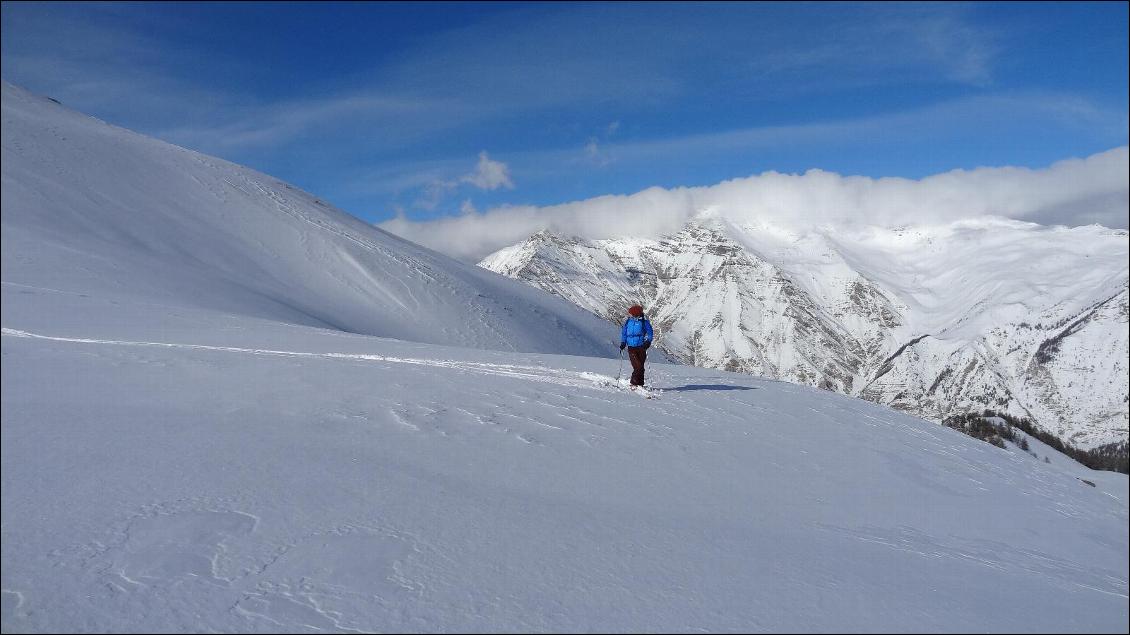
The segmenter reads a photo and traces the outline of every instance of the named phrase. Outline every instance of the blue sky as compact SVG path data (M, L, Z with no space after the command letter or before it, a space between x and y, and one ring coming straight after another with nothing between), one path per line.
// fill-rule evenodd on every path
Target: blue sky
M841 174L918 179L949 170L996 166L1042 168L1062 159L1088 156L1128 144L1128 3L993 3L540 4L132 3L3 3L2 7L2 72L4 79L116 124L258 169L300 186L369 221L380 222L399 214L417 222L505 205L543 206L654 187L700 186L771 171L799 174L813 167Z

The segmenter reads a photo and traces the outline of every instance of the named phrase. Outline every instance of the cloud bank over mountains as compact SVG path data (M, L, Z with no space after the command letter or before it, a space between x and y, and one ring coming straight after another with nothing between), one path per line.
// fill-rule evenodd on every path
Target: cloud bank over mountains
M816 169L800 174L765 173L703 187L651 188L629 195L610 195L552 206L506 206L418 223L401 216L380 224L386 230L461 259L475 260L543 229L588 238L657 237L677 230L697 213L712 213L737 223L764 221L803 226L827 224L877 225L935 224L982 216L998 216L1048 225L1099 225L1126 229L1130 196L1130 148L1123 146L1085 158L1062 160L1046 168L992 167L951 171L919 179L847 176Z

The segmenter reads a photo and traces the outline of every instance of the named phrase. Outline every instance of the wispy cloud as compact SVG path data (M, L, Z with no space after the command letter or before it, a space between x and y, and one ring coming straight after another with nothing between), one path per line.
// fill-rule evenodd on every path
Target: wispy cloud
M599 141L595 137L591 137L584 147L584 156L589 163L599 166L605 166L611 162L610 157L601 149Z
M413 201L413 208L422 209L428 211L434 211L447 196L458 184L454 182L444 181L434 181L422 187L419 196Z
M970 13L974 5L962 3L857 3L831 6L829 11L810 22L812 28L797 30L794 25L769 23L759 37L758 54L745 64L755 85L764 86L778 96L812 94L836 89L901 84L948 84L981 87L991 84L1002 53L1005 33L977 23Z
M426 134L439 132L444 126L418 126L416 117L427 115L446 122L448 126L459 125L458 105L435 100L387 97L378 95L346 95L297 100L230 110L227 114L228 123L171 127L155 132L158 136L180 144L216 152L257 148L269 149L318 134L320 142L327 142L339 135L351 136L356 142L358 133L372 140L396 147L419 139Z
M1093 135L1127 136L1128 118L1126 111L1112 109L1072 95L1040 93L1024 93L1007 95L985 95L951 100L922 107L860 117L782 125L758 126L713 132L617 143L614 147L618 157L633 160L646 156L683 155L724 152L729 149L785 147L805 143L831 144L884 137L895 138L906 141L944 135L957 139L961 130L986 130L995 126L1028 124L1036 122L1070 128Z
M471 184L482 190L495 190L500 188L511 189L515 187L510 177L508 166L502 162L490 159L488 154L485 150L480 152L475 170L461 178L459 182Z
M18 11L7 23L19 22L19 29L5 29L4 75L37 78L35 90L68 94L78 107L114 116L120 124L144 129L183 144L217 152L276 147L314 132L333 137L364 130L372 140L396 145L427 139L441 131L515 113L620 104L635 108L657 108L670 100L747 84L743 91L757 90L764 81L774 92L791 85L820 90L800 75L810 72L859 83L916 75L980 82L989 78L995 54L991 34L970 25L962 10L940 5L883 9L867 6L799 7L789 13L770 6L716 6L705 12L693 7L563 6L516 7L464 27L432 33L412 47L333 89L333 80L317 82L319 98L271 100L221 87L206 74L195 75L185 70L243 67L249 62L222 56L192 60L194 52L165 42L145 31L143 19L90 20L87 13ZM708 73L700 72L705 60L720 60ZM117 17L146 13L116 8ZM616 133L618 120L607 126L606 137Z
M454 179L432 179L422 186L422 194L415 200L414 207L430 211L435 210L444 199L462 185L469 185L484 191L491 191L501 189L514 189L515 186L510 176L509 167L503 162L490 159L489 154L484 150L479 153L476 165L472 171ZM464 201L462 208L465 212L470 201Z
M605 125L602 136L591 136L585 144L583 150L583 157L585 162L591 165L599 167L603 167L607 166L615 161L615 157L608 151L607 144L611 139L619 130L621 123L618 119Z

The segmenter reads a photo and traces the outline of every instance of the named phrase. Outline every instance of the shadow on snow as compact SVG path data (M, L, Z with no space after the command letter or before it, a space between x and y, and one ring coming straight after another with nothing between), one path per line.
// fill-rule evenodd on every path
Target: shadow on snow
M715 390L717 391L734 390L753 390L757 387L728 385L718 384L692 384L683 386L665 389L667 392L686 391Z

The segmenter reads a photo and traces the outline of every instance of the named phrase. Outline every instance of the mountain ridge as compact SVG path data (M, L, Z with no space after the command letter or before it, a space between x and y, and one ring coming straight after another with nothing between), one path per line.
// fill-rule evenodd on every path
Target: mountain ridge
M348 332L441 344L520 351L607 355L614 337L604 324L568 303L415 244L362 221L293 186L256 171L118 128L7 84L3 88L3 275L4 283L111 294L123 303L162 302L172 307L239 314ZM545 322L552 326L558 337L544 337ZM5 320L16 315L5 306Z
M769 224L740 226L709 215L692 219L681 231L661 239L593 240L542 232L484 258L479 265L559 295L613 322L626 303L643 302L662 334L657 344L683 363L749 373L825 388L890 405L939 422L952 413L991 408L1030 418L1059 437L1084 448L1127 439L1127 232L1093 226L1069 229L991 218L958 221L940 227L924 226L797 229ZM1028 269L1023 258L1028 254L1043 261Z

